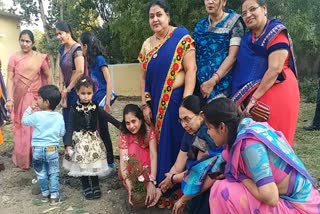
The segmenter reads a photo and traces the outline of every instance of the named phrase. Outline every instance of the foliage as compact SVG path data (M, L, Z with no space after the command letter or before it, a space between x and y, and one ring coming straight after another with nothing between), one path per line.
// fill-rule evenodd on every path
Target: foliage
M317 98L317 93L318 81L317 81L313 79L304 79L302 82L301 80L299 85L300 89L300 92L302 97L306 103L315 103Z
M146 182L150 181L149 180L149 174L148 172L149 166L143 166L140 162L136 157L135 154L131 154L133 155L129 155L125 160L126 160L127 168L127 173L126 177L131 181L132 185L132 192L135 193L139 193L146 192Z

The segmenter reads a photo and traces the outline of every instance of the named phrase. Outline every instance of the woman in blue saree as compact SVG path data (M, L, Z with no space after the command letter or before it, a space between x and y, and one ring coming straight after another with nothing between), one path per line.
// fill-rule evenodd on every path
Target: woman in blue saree
M208 102L209 102L216 97L223 96L229 96L231 92L231 70L236 60L236 57L239 49L241 38L244 34L244 24L240 15L231 9L225 10L226 0L221 0L217 1L211 0L204 0L206 10L209 15L198 22L195 27L193 35L195 42L196 48L197 78L196 94Z
M142 108L147 123L154 123L156 136L158 144L158 165L157 182L161 182L165 177L165 173L169 171L176 159L180 148L180 142L183 136L184 130L178 120L179 119L178 110L183 98L193 93L196 79L195 75L196 71L195 54L193 40L188 34L188 31L182 27L175 28L169 24L170 18L167 7L163 1L152 1L149 7L149 23L154 35L148 38L143 44L139 57L142 70L141 82L142 100Z

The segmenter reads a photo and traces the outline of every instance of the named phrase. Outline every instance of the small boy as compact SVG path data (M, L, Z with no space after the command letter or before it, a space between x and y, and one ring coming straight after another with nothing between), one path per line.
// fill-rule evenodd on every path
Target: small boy
M61 95L58 88L54 85L45 85L39 89L38 93L39 95L37 102L28 107L25 111L22 120L23 125L34 127L32 135L32 154L33 158L32 162L40 187L42 195L42 201L45 202L51 201L51 205L58 203L60 199L59 188L60 188L59 179L59 143L60 139L65 133L65 126L63 118L61 114L54 111L57 105L60 103ZM40 111L33 112L34 108L39 108ZM50 188L48 187L50 182Z

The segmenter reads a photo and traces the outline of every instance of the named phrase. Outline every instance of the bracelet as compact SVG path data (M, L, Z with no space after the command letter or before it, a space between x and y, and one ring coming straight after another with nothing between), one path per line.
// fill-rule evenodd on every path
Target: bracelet
M258 101L257 100L254 96L251 96L250 103L254 104Z
M213 74L216 75L217 79L217 83L219 83L221 79L220 75L216 72L216 73Z
M170 180L172 184L175 184L174 181L173 177L177 174L172 174Z
M11 99L7 99L7 102L13 102L15 100Z

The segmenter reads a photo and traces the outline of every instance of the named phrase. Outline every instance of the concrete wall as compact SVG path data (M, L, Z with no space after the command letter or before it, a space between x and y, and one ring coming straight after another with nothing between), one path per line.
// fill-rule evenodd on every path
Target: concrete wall
M18 39L20 31L20 26L18 18L14 16L6 15L7 14L1 12L0 15L0 59L2 63L2 73L4 77L6 83L7 68L8 60L11 54L16 51L19 50L19 43Z
M109 68L110 73L114 90L118 95L127 96L140 96L140 66L137 62L132 64L122 64L110 65Z

